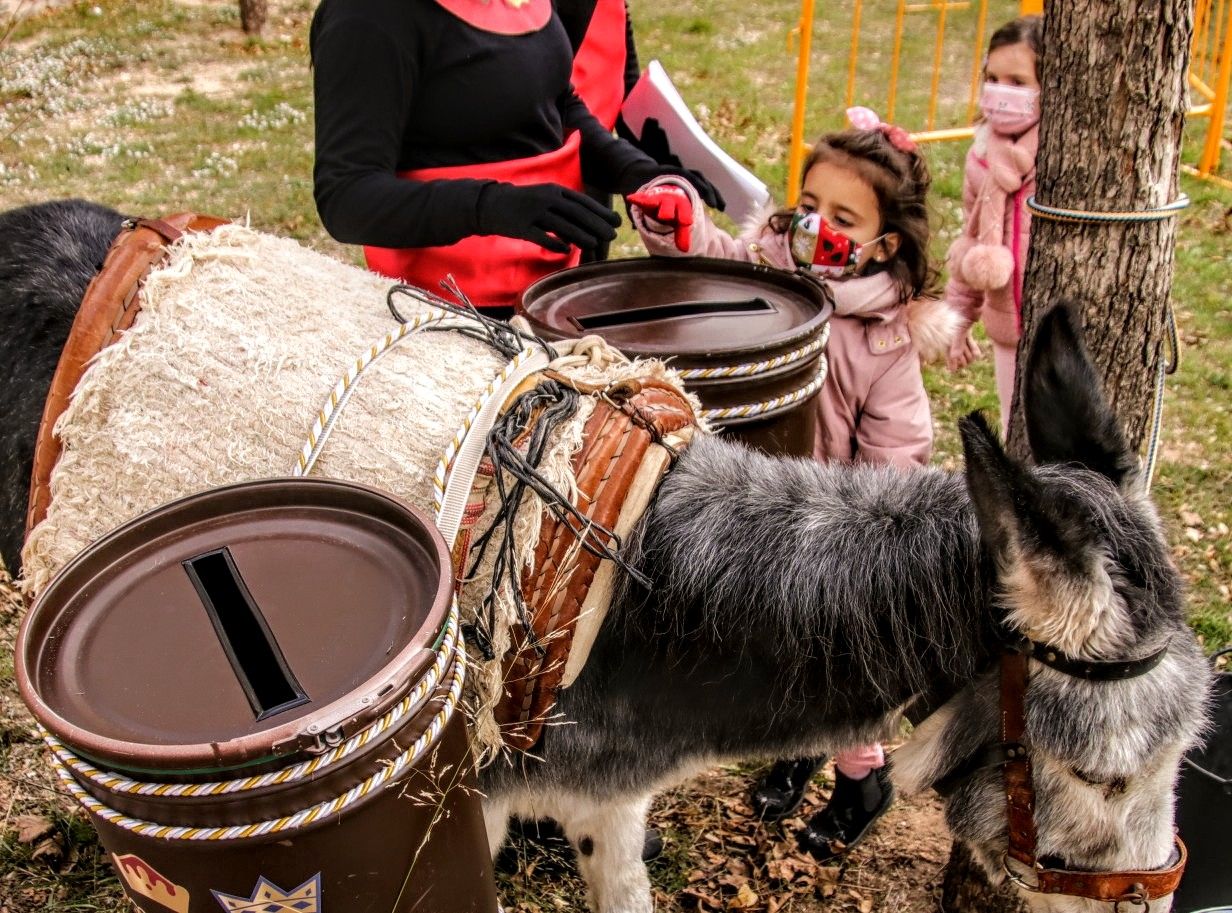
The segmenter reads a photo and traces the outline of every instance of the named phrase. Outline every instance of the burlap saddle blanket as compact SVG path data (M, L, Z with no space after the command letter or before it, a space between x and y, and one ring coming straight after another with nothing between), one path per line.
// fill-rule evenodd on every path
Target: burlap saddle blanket
M432 515L438 462L508 359L477 338L458 332L407 333L378 354L374 340L389 340L395 324L386 300L392 281L288 241L209 217L187 215L126 224L86 295L48 396L35 459L21 585L31 600L75 554L120 524L175 498L234 482L293 474L318 426L312 424L360 359L368 358L362 381L352 384L311 464L313 473L383 488ZM537 741L558 692L578 675L610 593L614 563L581 541L598 529L615 542L630 531L674 457L697 427L697 404L661 361L628 361L600 344L599 356L560 358L519 387L520 393L546 377L582 394L573 418L552 429L536 472L569 498L575 513L553 512L531 491L512 525L521 576L520 593L493 577L492 555L467 565L472 538L509 514L492 485L497 470L487 461L476 475L454 551L464 623L479 625L485 595L490 625L482 654L472 649L467 703L476 753L488 760L503 748L529 749ZM402 296L398 312L408 321L434 313L433 295Z

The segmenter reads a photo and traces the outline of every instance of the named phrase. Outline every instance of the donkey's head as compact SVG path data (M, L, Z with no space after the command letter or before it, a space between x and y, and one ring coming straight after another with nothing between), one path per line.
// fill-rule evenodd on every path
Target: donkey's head
M1173 789L1181 756L1201 734L1209 673L1185 620L1181 584L1133 456L1104 397L1069 307L1059 306L1043 318L1027 363L1023 392L1032 466L1012 461L981 417L974 414L961 422L968 486L984 547L996 568L998 604L1007 638L1031 654L1023 735L1009 738L1027 746L1034 789L1035 854L1043 868L1104 872L1162 869L1174 864ZM999 678L995 671L971 685L924 722L894 760L896 780L908 790L937 786L947 796L946 815L952 832L969 845L996 881L1009 875L1021 886L1038 884L1040 873L1008 856L1007 807ZM1067 913L1110 913L1113 904L1061 894L1027 893L1035 909ZM1151 909L1158 913L1171 905L1152 896ZM1122 902L1120 910L1142 909Z

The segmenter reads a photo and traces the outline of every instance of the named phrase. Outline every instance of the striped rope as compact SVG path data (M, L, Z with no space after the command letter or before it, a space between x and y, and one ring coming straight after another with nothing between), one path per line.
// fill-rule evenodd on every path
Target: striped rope
M793 392L762 402L732 407L708 409L701 410L701 417L710 421L727 419L752 417L769 413L805 400L819 390L825 381L828 371L828 360L823 354L819 359L818 372L807 385Z
M191 827L167 825L130 817L107 806L96 799L77 782L68 768L53 753L52 760L58 776L68 790L87 810L113 825L146 837L165 840L206 841L244 839L294 830L340 812L395 778L410 765L416 763L436 740L458 706L465 678L465 654L460 650L456 655L454 676L443 706L413 745L374 774L340 796L317 804L288 816L242 825L207 827Z
M1127 211L1094 211L1069 209L1044 205L1038 202L1034 195L1028 197L1026 202L1027 208L1037 215L1050 220L1072 223L1102 224L1107 223L1131 223L1157 221L1174 217L1191 204L1187 195L1181 194L1175 201L1154 209Z
M1166 323L1167 335L1164 340L1168 348L1168 357L1161 357L1158 365L1152 412L1151 428L1145 463L1146 486L1148 491L1152 485L1156 470L1161 436L1164 387L1165 377L1178 369L1180 361L1180 345L1174 311L1169 303L1166 312Z
M259 789L268 786L296 782L323 771L359 750L387 731L434 691L454 654L459 630L459 608L455 598L446 623L445 635L438 649L436 661L410 694L378 720L333 750L296 765L254 776L228 780L192 783L163 783L130 779L114 773L100 770L74 754L50 733L44 732L44 739L58 760L78 775L111 792L138 795L166 797L190 797L226 795Z
M827 322L818 338L800 348L764 361L721 367L686 369L681 369L677 372L684 379L688 380L756 376L801 361L826 347L830 333L830 324Z

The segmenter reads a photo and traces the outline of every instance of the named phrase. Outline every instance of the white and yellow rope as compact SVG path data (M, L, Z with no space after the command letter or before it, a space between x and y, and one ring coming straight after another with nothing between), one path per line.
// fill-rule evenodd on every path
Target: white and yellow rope
M830 336L830 325L827 321L822 331L816 338L804 346L772 358L758 362L708 368L678 369L678 373L684 380L714 379L732 377L749 377L761 375L803 360L817 352L824 350Z
M284 817L240 825L205 827L192 827L167 825L130 817L100 802L77 782L68 768L53 753L53 763L59 777L69 791L87 810L113 825L140 835L163 840L208 841L244 839L297 829L340 812L394 779L409 765L416 763L433 744L454 713L460 699L465 677L465 653L459 650L456 655L454 676L443 706L412 746L385 765L377 772L341 795Z
M74 754L51 734L44 732L44 739L58 760L79 776L110 792L163 797L189 797L226 795L259 789L268 786L295 782L317 774L358 751L388 730L433 692L453 657L459 632L459 609L455 598L450 611L434 663L412 692L374 723L330 751L296 765L254 776L220 781L187 783L163 783L130 779L114 773L100 770Z
M726 419L754 417L776 411L802 401L816 393L824 383L828 372L828 361L823 353L819 358L817 373L809 383L793 392L760 402L730 407L706 409L701 410L701 417L710 422Z

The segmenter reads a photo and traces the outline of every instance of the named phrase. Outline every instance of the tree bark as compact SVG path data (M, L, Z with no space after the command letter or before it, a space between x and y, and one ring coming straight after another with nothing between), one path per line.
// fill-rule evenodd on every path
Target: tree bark
M1042 115L1035 198L1042 204L1068 209L1096 211L1134 211L1157 208L1177 199L1180 146L1187 100L1186 79L1193 24L1193 0L1070 0L1046 4L1041 80ZM1157 367L1160 361L1173 271L1176 218L1136 223L1074 224L1033 217L1023 299L1019 367L1031 345L1038 316L1060 297L1076 298L1083 307L1087 344L1104 379L1105 391L1133 447L1137 449L1148 431ZM1027 445L1016 391L1009 437L1011 453L1024 457Z
M1035 196L1040 203L1064 209L1096 211L1134 211L1157 208L1177 199L1181 137L1187 100L1186 80L1193 23L1193 0L1056 0L1046 4L1041 77L1042 113ZM1176 219L1137 223L1074 224L1035 216L1033 220L1024 289L1018 367L1021 372L1040 316L1060 297L1074 298L1082 304L1086 341L1131 447L1138 448L1148 432L1158 367L1161 360L1173 271ZM1011 913L1024 908L1017 897L993 888L968 852L955 842L944 877L942 907L945 913ZM1026 458L1027 448L1019 398L1021 373L1010 418L1009 449L1016 457Z
M239 0L239 6L242 29L244 33L249 35L260 36L267 19L268 9L268 0Z

